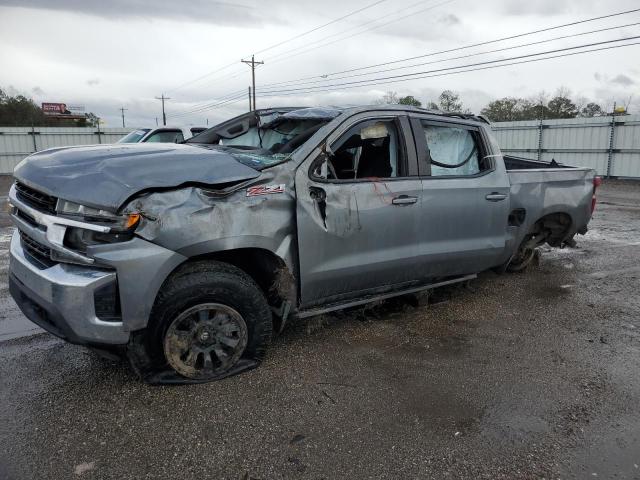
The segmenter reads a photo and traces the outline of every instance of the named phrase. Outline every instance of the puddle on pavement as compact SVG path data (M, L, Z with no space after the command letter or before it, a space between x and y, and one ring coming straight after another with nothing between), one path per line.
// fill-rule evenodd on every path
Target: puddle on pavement
M570 452L573 458L571 462L565 464L563 470L569 467L573 475L582 474L584 478L612 478L612 472L616 478L622 478L635 479L640 478L640 458L638 454L637 446L640 439L640 427L635 417L628 416L619 419L619 429L601 432L598 438L586 451Z
M416 385L406 388L413 393L402 400L399 406L403 414L413 418L432 427L443 429L453 436L466 435L479 431L480 425L484 414L484 410L463 398L456 396L454 392L439 392L423 385Z
M569 295L571 294L571 285L564 285L552 286L544 285L535 289L536 297L543 299L553 299Z
M507 439L511 441L526 441L533 434L538 434L542 435L546 434L550 431L550 427L548 423L540 417L516 411L492 411L483 421L481 427L481 432L483 436L500 441Z

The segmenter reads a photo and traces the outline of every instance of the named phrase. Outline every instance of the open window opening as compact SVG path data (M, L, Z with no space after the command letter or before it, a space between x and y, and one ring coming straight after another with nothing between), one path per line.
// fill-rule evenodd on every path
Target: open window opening
M400 150L398 129L393 121L372 120L358 124L345 133L334 145L332 154L328 158L328 170L326 179L350 180L372 178L391 178L400 176Z

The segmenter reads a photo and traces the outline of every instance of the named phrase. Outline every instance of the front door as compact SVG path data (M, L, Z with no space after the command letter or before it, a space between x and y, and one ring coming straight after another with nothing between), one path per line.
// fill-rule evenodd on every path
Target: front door
M359 118L329 138L330 149L303 163L296 173L297 221L302 305L307 306L360 296L415 280L416 274L415 262L420 257L419 226L421 195L421 182L417 175L417 162L414 145L407 119L387 116Z

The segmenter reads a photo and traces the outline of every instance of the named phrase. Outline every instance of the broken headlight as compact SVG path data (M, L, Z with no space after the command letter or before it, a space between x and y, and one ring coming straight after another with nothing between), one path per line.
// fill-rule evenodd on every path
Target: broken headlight
M64 238L64 245L73 250L85 254L88 246L127 241L132 239L134 232L140 221L139 213L115 214L107 211L86 206L60 199L56 208L58 215L89 223L105 226L110 228L109 232L98 232L78 227L67 227Z
M120 214L114 214L105 210L94 208L60 199L56 208L58 215L76 219L80 221L102 225L110 227L112 233L128 232L133 231L140 221L140 215L136 213Z

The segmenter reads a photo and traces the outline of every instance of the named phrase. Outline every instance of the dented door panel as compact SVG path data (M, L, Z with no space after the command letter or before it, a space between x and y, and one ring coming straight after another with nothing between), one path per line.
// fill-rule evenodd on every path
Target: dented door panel
M301 167L297 175L297 214L302 304L306 306L327 298L357 296L365 290L414 280L417 273L415 263L420 256L419 236L420 180L415 178L384 181L345 183L320 183L311 181ZM414 198L416 203L397 203L399 199Z

